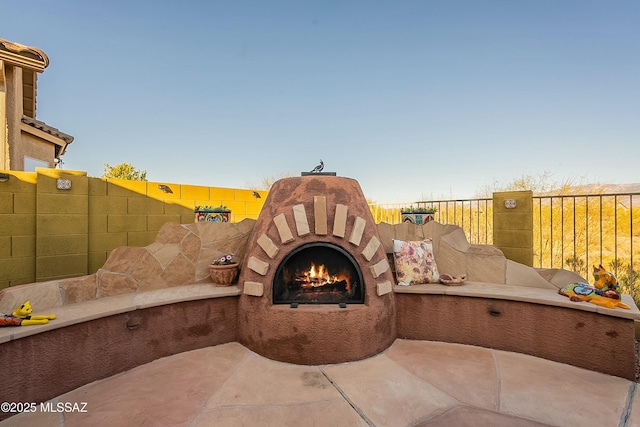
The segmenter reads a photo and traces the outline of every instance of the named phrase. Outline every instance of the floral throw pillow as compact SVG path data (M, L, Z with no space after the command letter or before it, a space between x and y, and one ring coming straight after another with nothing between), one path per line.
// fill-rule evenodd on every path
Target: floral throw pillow
M420 241L409 241L393 240L393 246L396 272L398 284L406 286L415 284L432 283L438 282L439 275L434 256L432 243L431 239Z

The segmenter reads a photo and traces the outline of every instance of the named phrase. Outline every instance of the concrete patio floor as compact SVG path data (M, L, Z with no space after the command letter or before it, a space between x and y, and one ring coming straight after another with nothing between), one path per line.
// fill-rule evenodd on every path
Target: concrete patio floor
M170 356L76 389L53 400L53 409L59 403L86 403L86 412L40 412L20 414L0 423L0 427L18 426L173 426L438 426L640 426L640 404L636 384L627 380L526 355L457 344L404 340L397 340L387 351L365 360L335 365L303 366L272 361L256 354L236 342Z

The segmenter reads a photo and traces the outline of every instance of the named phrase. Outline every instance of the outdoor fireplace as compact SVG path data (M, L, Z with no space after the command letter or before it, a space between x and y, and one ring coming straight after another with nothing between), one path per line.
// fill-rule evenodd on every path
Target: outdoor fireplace
M363 280L357 263L347 251L340 247L329 243L319 242L305 244L290 252L280 265L276 271L273 287L273 304L289 304L293 303L308 304L337 303L364 303Z
M396 337L395 302L392 290L393 278L384 248L367 202L357 181L347 178L312 174L308 176L281 179L272 186L253 228L238 282L242 292L239 302L238 331L239 342L260 355L284 362L312 365L347 362L373 356L388 348Z

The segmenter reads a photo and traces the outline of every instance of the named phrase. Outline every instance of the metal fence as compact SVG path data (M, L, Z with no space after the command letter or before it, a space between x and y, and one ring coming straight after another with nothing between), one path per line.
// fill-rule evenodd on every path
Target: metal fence
M637 264L640 259L640 193L627 193L623 194L593 194L546 196L534 196L534 266L546 268L563 268L574 271L591 281L592 266L602 265L616 275L623 291L632 295L636 301L640 301L640 286L635 286L640 274Z
M374 219L377 223L384 222L391 224L398 224L402 222L401 211L410 208L426 208L435 209L434 220L443 224L452 224L460 226L465 232L470 243L475 244L493 244L493 206L491 198L480 198L478 199L430 201L423 201L411 203L381 204L371 204L370 206Z
M616 275L625 293L631 294L636 301L640 301L640 200L640 192L619 194L594 194L539 196L533 196L534 267L547 268L562 268L576 272L591 282L593 278L591 274L592 266L601 264ZM401 210L410 207L436 208L435 220L444 224L455 224L462 228L471 244L493 244L493 206L491 198L432 201L390 204L375 204L370 207L376 221L397 224L402 221Z

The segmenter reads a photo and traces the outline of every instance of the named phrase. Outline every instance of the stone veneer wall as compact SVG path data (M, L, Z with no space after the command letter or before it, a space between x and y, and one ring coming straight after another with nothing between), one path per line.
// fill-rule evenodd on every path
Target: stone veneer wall
M238 261L242 262L247 246L247 242L256 220L246 219L239 223L194 223L186 224L166 223L158 232L155 242L145 247L120 247L112 251L105 265L96 273L76 278L56 280L11 287L0 291L0 313L9 313L26 300L30 300L35 310L40 312L53 307L77 303L93 299L198 283L211 283L208 266L214 260L225 254L234 253Z
M434 254L439 272L457 276L466 275L468 281L502 284L549 289L556 290L567 284L587 280L574 272L558 269L535 269L506 258L502 251L493 245L478 245L469 243L462 229L455 225L444 225L433 221L423 225L418 225L407 223L392 225L384 223L378 224L378 230L385 252L393 253L393 239L409 241L431 239L433 243Z
M239 223L194 223L186 224L168 223L162 226L153 243L144 247L121 247L113 250L107 261L97 273L80 277L23 285L0 290L0 312L10 312L29 298L36 310L41 312L53 307L76 303L102 297L190 284L211 282L208 271L208 263L224 254L233 252L242 266L248 247L260 247L265 256L251 260L251 266L258 270L263 269L269 257L257 241L248 242L256 224L255 220L247 219ZM470 245L460 227L430 222L424 225L404 224L391 225L383 223L365 227L367 235L363 235L358 246L360 251L368 247L374 228L380 241L380 250L387 254L392 253L392 239L413 240L432 239L436 261L440 272L456 275L466 275L469 281L558 289L566 284L586 280L575 273L557 269L537 270L506 259L500 250L491 245ZM293 208L286 219L293 241L281 246L298 245L318 237L315 228L303 237L299 236ZM266 293L264 285L268 278L253 271L252 275L244 274L241 283L250 282L245 288L246 293ZM350 213L350 226L344 230L345 238L332 237L339 245L354 246L349 240L354 220ZM281 239L275 222L269 238L272 242ZM314 224L311 214L316 204L310 198L307 225ZM261 243L271 252L278 246L270 247L262 236ZM329 220L327 230L331 235L335 224ZM376 279L372 282L386 287L385 280ZM328 218L335 218L336 211L327 211ZM362 211L362 218L366 217L367 212ZM338 215L347 218L346 212ZM378 255L376 263L382 261Z

